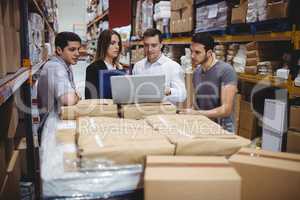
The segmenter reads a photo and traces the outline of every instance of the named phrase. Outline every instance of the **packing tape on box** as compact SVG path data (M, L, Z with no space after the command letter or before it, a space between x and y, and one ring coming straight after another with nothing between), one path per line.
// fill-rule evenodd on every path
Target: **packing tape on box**
M300 157L299 159L291 158L282 157L276 156L266 155L259 153L254 153L242 152L238 152L237 155L242 155L247 156L261 158L259 157L263 158L267 158L281 160L291 161L296 162L300 162Z
M233 167L228 163L229 164L219 163L147 163L147 167L180 167L178 168L185 167L203 167L216 168Z

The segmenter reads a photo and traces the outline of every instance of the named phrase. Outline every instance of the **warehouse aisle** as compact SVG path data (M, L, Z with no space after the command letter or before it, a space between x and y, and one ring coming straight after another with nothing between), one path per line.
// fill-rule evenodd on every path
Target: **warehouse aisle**
M72 68L74 76L74 80L77 88L82 98L84 98L85 79L86 69L89 64L91 64L86 61L78 61L78 63L76 65L72 66Z

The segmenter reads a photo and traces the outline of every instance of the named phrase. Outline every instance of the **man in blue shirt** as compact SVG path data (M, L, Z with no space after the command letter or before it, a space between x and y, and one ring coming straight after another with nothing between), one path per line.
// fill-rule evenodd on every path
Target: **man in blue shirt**
M79 49L81 46L81 41L80 37L76 34L71 32L61 32L56 36L55 41L56 55L46 62L41 71L40 76L38 82L38 98L40 117L41 126L43 126L48 114L53 111L58 113L61 106L67 106L76 104L80 98L76 90L72 71L70 66L77 63L79 56Z

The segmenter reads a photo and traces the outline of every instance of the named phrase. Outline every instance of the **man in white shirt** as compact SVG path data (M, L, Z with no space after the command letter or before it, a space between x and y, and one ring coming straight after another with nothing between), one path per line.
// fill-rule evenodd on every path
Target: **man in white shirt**
M159 30L150 28L145 31L143 35L144 51L146 57L135 64L132 73L135 75L143 74L154 75L165 75L166 79L166 86L165 90L166 100L167 100L175 104L181 102L183 102L186 98L186 90L184 80L184 75L183 71L181 67L178 63L163 55L161 51L162 47L162 42L161 33Z

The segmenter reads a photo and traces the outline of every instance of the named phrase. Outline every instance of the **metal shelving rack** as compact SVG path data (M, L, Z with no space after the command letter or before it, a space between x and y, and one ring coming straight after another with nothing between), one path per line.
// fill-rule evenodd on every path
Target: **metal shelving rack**
M0 79L0 107L13 96L18 90L22 91L24 95L23 98L25 106L31 111L32 105L32 80L32 76L38 72L42 67L44 62L42 61L39 63L32 66L30 61L29 38L28 22L29 16L29 5L33 5L36 7L33 9L37 10L44 20L44 22L47 26L49 31L54 31L50 24L47 20L42 10L36 0L20 0L20 21L22 25L20 29L21 47L21 65L17 72L13 74L6 75L4 78ZM38 148L37 140L34 135L33 128L33 124L31 112L25 112L24 114L26 138L26 142L27 148L26 147L27 173L27 179L35 184L36 196L39 199L39 183L40 185L39 176L39 165Z

